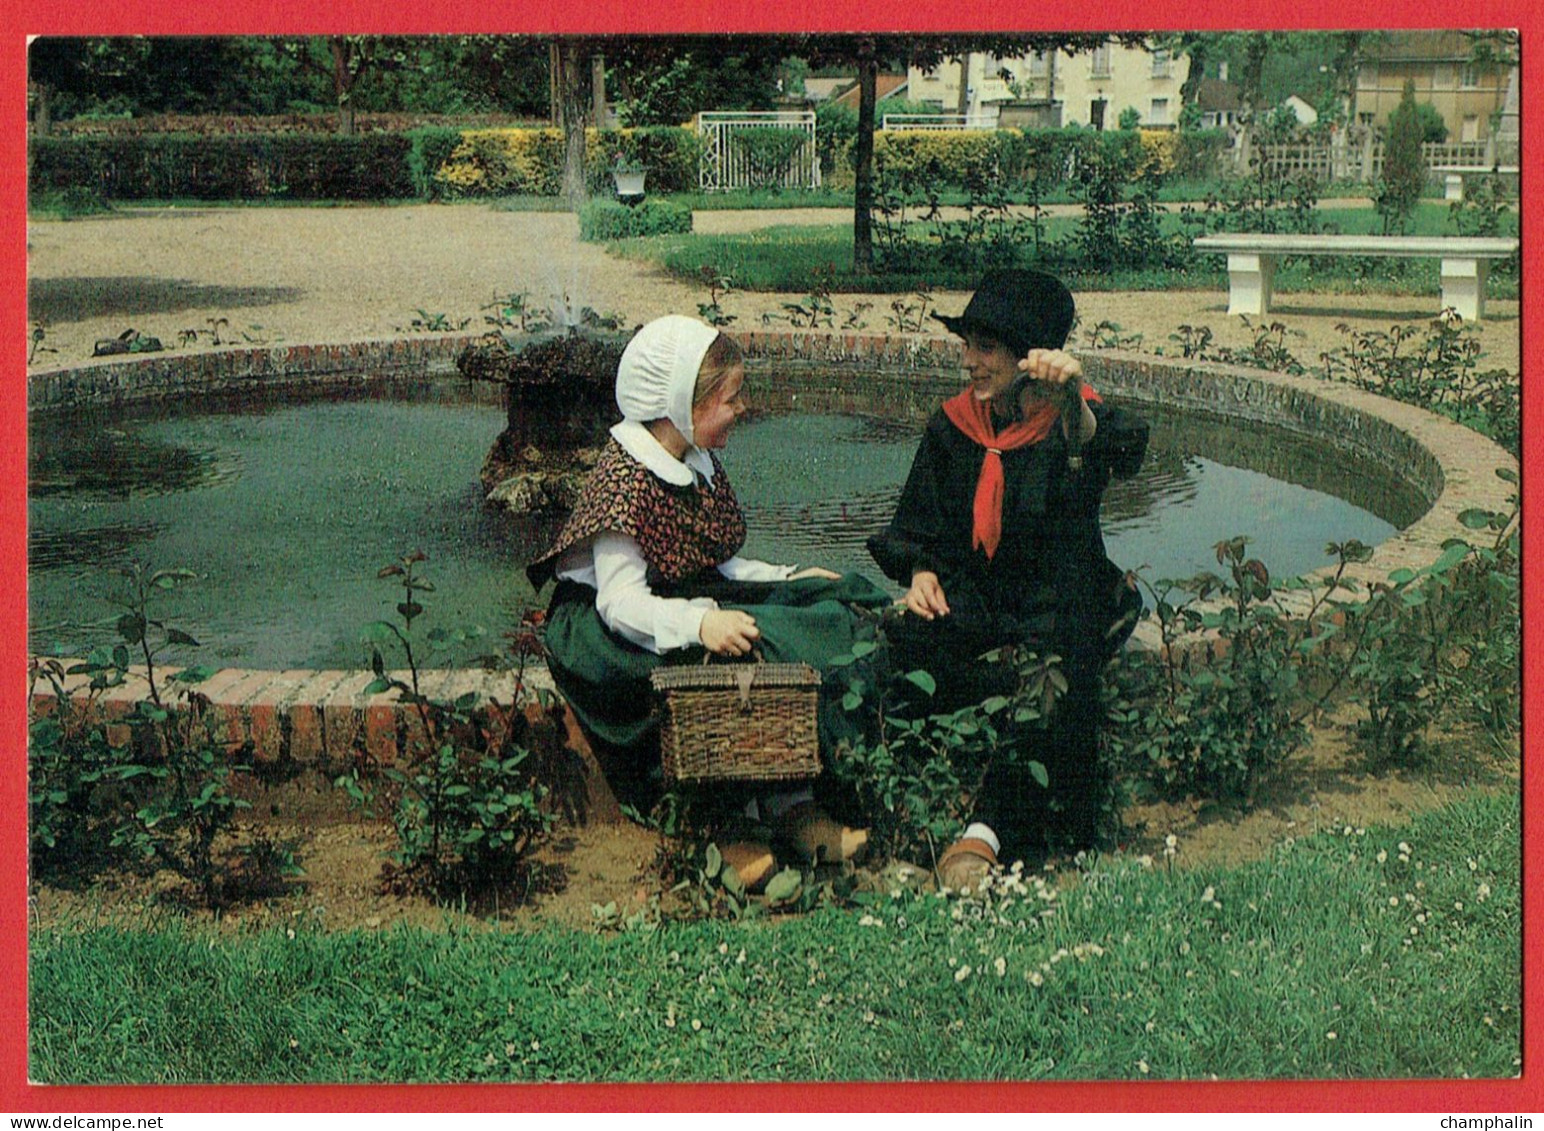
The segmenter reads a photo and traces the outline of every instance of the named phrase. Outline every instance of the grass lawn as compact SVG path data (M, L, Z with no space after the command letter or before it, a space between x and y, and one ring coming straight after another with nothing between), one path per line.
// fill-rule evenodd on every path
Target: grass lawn
M1168 868L1164 861L1098 856L1076 873L1004 878L990 894L962 900L923 894L875 894L866 904L762 921L640 924L619 934L493 930L324 932L301 923L287 933L221 934L192 929L171 918L152 928L79 923L34 931L30 941L31 1078L48 1083L247 1081L532 1081L1258 1078L1510 1077L1521 1070L1520 806L1516 795L1475 795L1396 829L1335 829L1280 846L1271 857L1233 870Z
M832 224L776 226L737 234L689 234L627 239L609 245L616 254L657 264L682 281L698 282L705 266L729 276L738 290L807 293L817 278L831 292L905 293L925 284L934 288L970 289L979 275L979 268L858 276L852 270L852 226L847 220ZM1277 292L1439 294L1439 264L1434 260L1328 257L1294 257L1283 260L1276 277ZM1081 290L1146 290L1211 288L1226 285L1225 256L1202 255L1187 269L1083 271L1056 268ZM1319 209L1322 229L1350 234L1380 233L1382 220L1372 208ZM1410 232L1417 235L1453 234L1446 203L1427 201L1418 206ZM1072 239L1082 223L1076 216L1046 217L1044 237L1048 244ZM1494 298L1516 298L1516 276L1493 270L1489 291ZM1183 231L1178 214L1160 217L1165 235ZM927 238L927 225L918 222L911 226L918 238ZM1508 234L1516 234L1516 215L1506 217Z

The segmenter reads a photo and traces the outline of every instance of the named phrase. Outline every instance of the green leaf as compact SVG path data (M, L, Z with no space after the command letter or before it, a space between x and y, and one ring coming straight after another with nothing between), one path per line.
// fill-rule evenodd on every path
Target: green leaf
M841 702L844 710L849 711L855 710L862 704L862 697L854 691L849 691L844 694Z
M369 622L362 627L360 639L364 642L380 644L397 642L401 637L400 631L389 622L378 620Z
M932 696L936 691L936 682L929 672L922 670L917 670L906 673L905 678L919 688L926 694Z
M1469 556L1471 549L1468 544L1458 541L1448 546L1438 560L1429 567L1429 572L1437 574L1444 573Z
M1492 512L1478 508L1470 508L1461 512L1458 517L1461 524L1470 529L1483 529L1487 527L1495 516Z
M379 676L374 679L363 689L362 694L367 695L374 695L382 693L391 689L392 685L391 680L383 676Z
M868 641L861 641L854 644L851 649L851 654L855 659L862 658L871 654L878 648L876 643Z
M202 682L208 679L215 673L215 669L205 665L193 665L177 672L169 677L172 681L191 684Z
M796 896L802 886L802 875L797 869L785 868L775 875L768 883L765 889L765 895L769 904L776 904L787 902Z
M707 846L704 873L707 878L712 879L718 875L723 865L722 855L715 843Z
M1037 783L1043 788L1049 788L1049 777L1045 766L1038 761L1032 760L1028 762L1028 768L1031 775Z
M167 643L196 647L200 646L199 642L190 635L182 630L173 627L165 630Z

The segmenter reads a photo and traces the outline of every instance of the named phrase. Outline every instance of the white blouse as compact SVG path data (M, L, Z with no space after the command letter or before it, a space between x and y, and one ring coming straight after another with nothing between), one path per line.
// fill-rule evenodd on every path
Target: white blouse
M605 531L565 552L557 562L556 576L586 584L597 590L596 609L606 627L655 654L700 643L700 626L705 614L719 606L710 598L666 598L654 594L647 583L647 565L634 538L618 531ZM690 446L683 460L674 459L641 423L624 421L611 429L611 434L627 452L660 478L677 486L689 485L697 475L712 483L713 464L706 451ZM797 566L786 566L735 556L716 567L731 581L782 581L796 572Z

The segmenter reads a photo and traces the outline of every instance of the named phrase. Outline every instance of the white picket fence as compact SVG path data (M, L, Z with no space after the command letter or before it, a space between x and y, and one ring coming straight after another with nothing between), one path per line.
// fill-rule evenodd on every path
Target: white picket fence
M880 128L884 130L991 130L997 128L999 119L997 113L963 114L923 113L896 113L881 115Z
M1272 176L1289 179L1310 175L1323 183L1354 181L1370 184L1382 176L1385 148L1383 139L1365 137L1361 139L1337 140L1329 143L1256 143L1247 157L1235 148L1230 152L1236 165L1246 160L1257 162L1261 170ZM1423 158L1428 169L1437 170L1453 167L1482 168L1517 166L1517 154L1489 140L1473 142L1423 143Z
M806 140L775 181L782 188L819 188L822 182L815 130L815 114L811 111L704 111L697 115L697 128L702 144L699 166L699 185L703 192L725 191L765 186L765 171L754 167L743 145L735 141L737 130L768 126L805 132Z

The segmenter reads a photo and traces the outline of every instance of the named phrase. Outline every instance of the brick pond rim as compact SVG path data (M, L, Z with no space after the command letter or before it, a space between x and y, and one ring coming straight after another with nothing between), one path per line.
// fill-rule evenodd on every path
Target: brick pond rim
M1424 567L1439 557L1445 540L1468 535L1458 516L1472 507L1505 512L1513 488L1496 475L1498 469L1518 470L1517 459L1489 439L1437 415L1335 382L1114 350L1077 351L1092 386L1132 404L1148 403L1279 427L1386 470L1413 485L1430 506L1419 519L1375 548L1371 561L1354 569L1361 580L1383 579L1394 569ZM199 686L221 713L231 748L248 750L254 767L251 798L290 815L325 819L342 815L330 776L364 752L380 763L397 758L408 721L392 695L364 696L371 672L224 669ZM152 355L29 374L28 415L68 409L102 409L191 396L234 396L352 388L453 375L456 356L477 337L453 336ZM745 349L750 371L757 376L757 404L772 410L867 413L920 421L960 385L957 344L949 339L916 336L731 330ZM516 690L513 674L472 671L425 672L425 693L439 698L471 692L508 704ZM585 769L586 808L593 819L616 818L617 805L570 718L564 728ZM106 715L121 713L146 694L143 679L132 680L100 705ZM527 686L547 684L545 671L527 672Z

